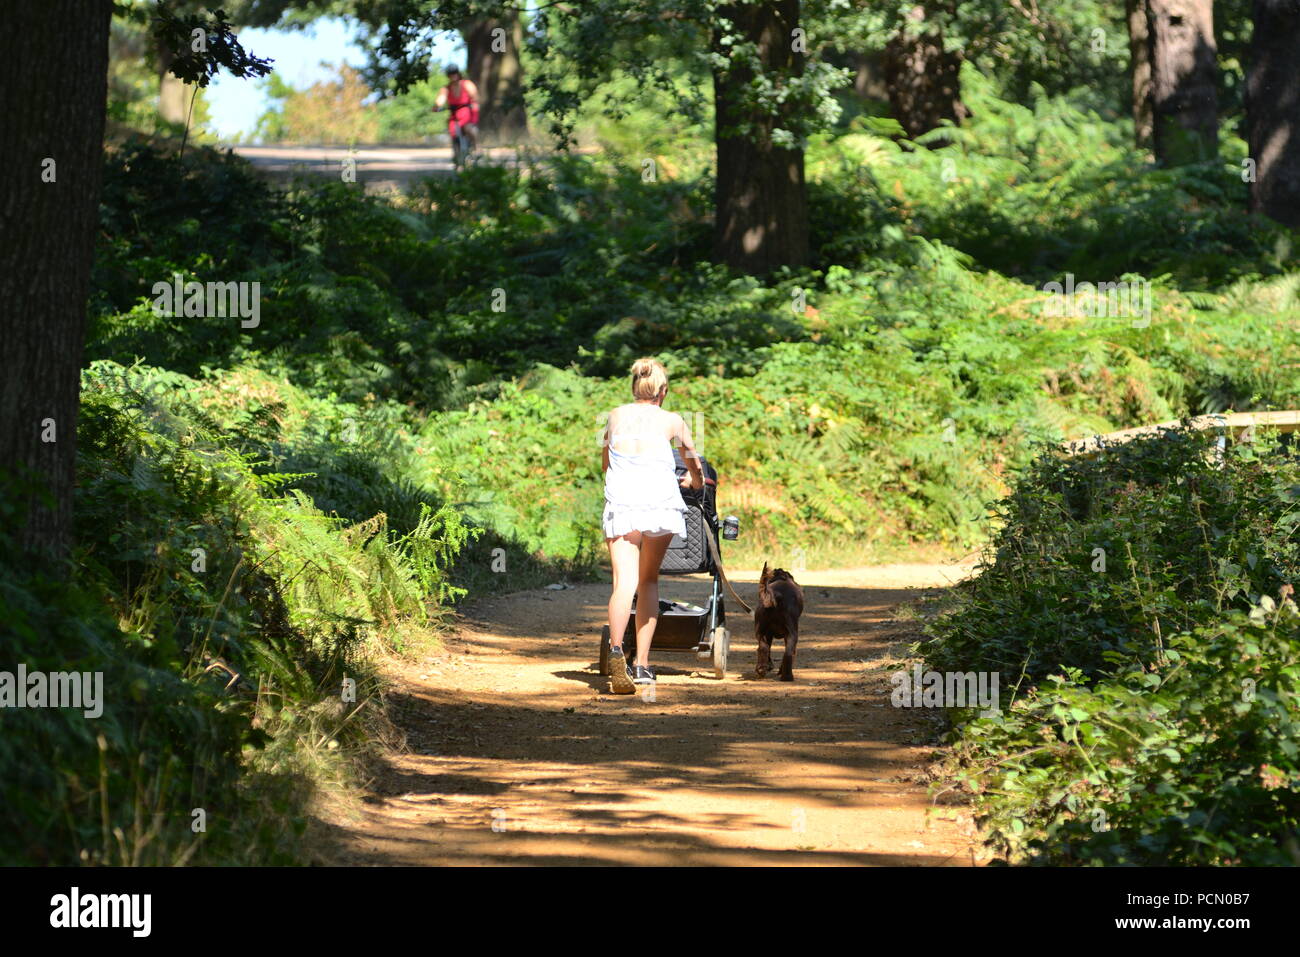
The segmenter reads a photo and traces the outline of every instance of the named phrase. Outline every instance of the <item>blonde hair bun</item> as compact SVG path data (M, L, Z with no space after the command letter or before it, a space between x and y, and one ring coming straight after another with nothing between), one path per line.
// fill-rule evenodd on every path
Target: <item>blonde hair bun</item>
M650 400L655 398L668 386L668 379L665 367L658 360L651 358L642 358L634 362L631 368L631 376L632 392L635 399L640 400Z

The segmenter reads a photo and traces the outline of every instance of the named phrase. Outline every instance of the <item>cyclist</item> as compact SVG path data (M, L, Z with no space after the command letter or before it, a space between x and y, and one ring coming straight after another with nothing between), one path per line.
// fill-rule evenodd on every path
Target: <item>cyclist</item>
M435 112L445 108L449 110L448 125L449 134L454 140L459 125L468 136L471 150L477 149L477 138L479 114L479 96L475 83L462 77L460 69L454 65L448 67L446 71L448 82L437 94L435 105Z

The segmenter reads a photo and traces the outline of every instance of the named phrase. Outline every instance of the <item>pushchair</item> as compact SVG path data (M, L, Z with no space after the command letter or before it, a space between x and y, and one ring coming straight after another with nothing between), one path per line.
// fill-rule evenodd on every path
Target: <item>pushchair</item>
M719 537L731 540L738 538L739 522L733 515L719 522L716 506L717 472L701 455L704 484L700 490L682 489L682 497L689 510L685 514L686 536L674 536L661 563L661 575L709 573L712 579L710 595L704 606L660 599L659 615L653 639L653 650L692 653L709 664L716 678L722 679L726 674L730 635L726 625L726 612L722 586L725 579L719 561ZM599 659L600 675L610 675L610 629L606 624L602 629ZM623 642L624 653L630 661L636 652L635 615L629 618ZM688 472L679 450L673 449L678 479Z

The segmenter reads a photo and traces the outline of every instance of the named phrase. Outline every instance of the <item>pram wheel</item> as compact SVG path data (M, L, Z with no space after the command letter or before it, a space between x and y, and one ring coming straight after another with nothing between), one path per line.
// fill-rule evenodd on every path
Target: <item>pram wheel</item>
M609 676L610 672L610 633L609 626L605 625L602 629L600 642L599 661L599 673L603 676Z
M715 677L720 680L724 678L726 673L729 648L729 631L724 627L720 626L713 629L711 644L711 659Z

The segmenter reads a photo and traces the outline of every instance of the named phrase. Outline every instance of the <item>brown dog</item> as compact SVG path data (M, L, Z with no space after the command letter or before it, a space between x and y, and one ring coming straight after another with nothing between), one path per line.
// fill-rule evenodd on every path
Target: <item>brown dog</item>
M756 673L759 678L764 677L772 667L771 646L774 638L784 638L785 651L778 673L778 680L793 681L793 666L798 638L798 623L804 607L803 591L788 571L780 568L770 571L765 561L759 584L757 605L754 612L755 635L758 647Z

